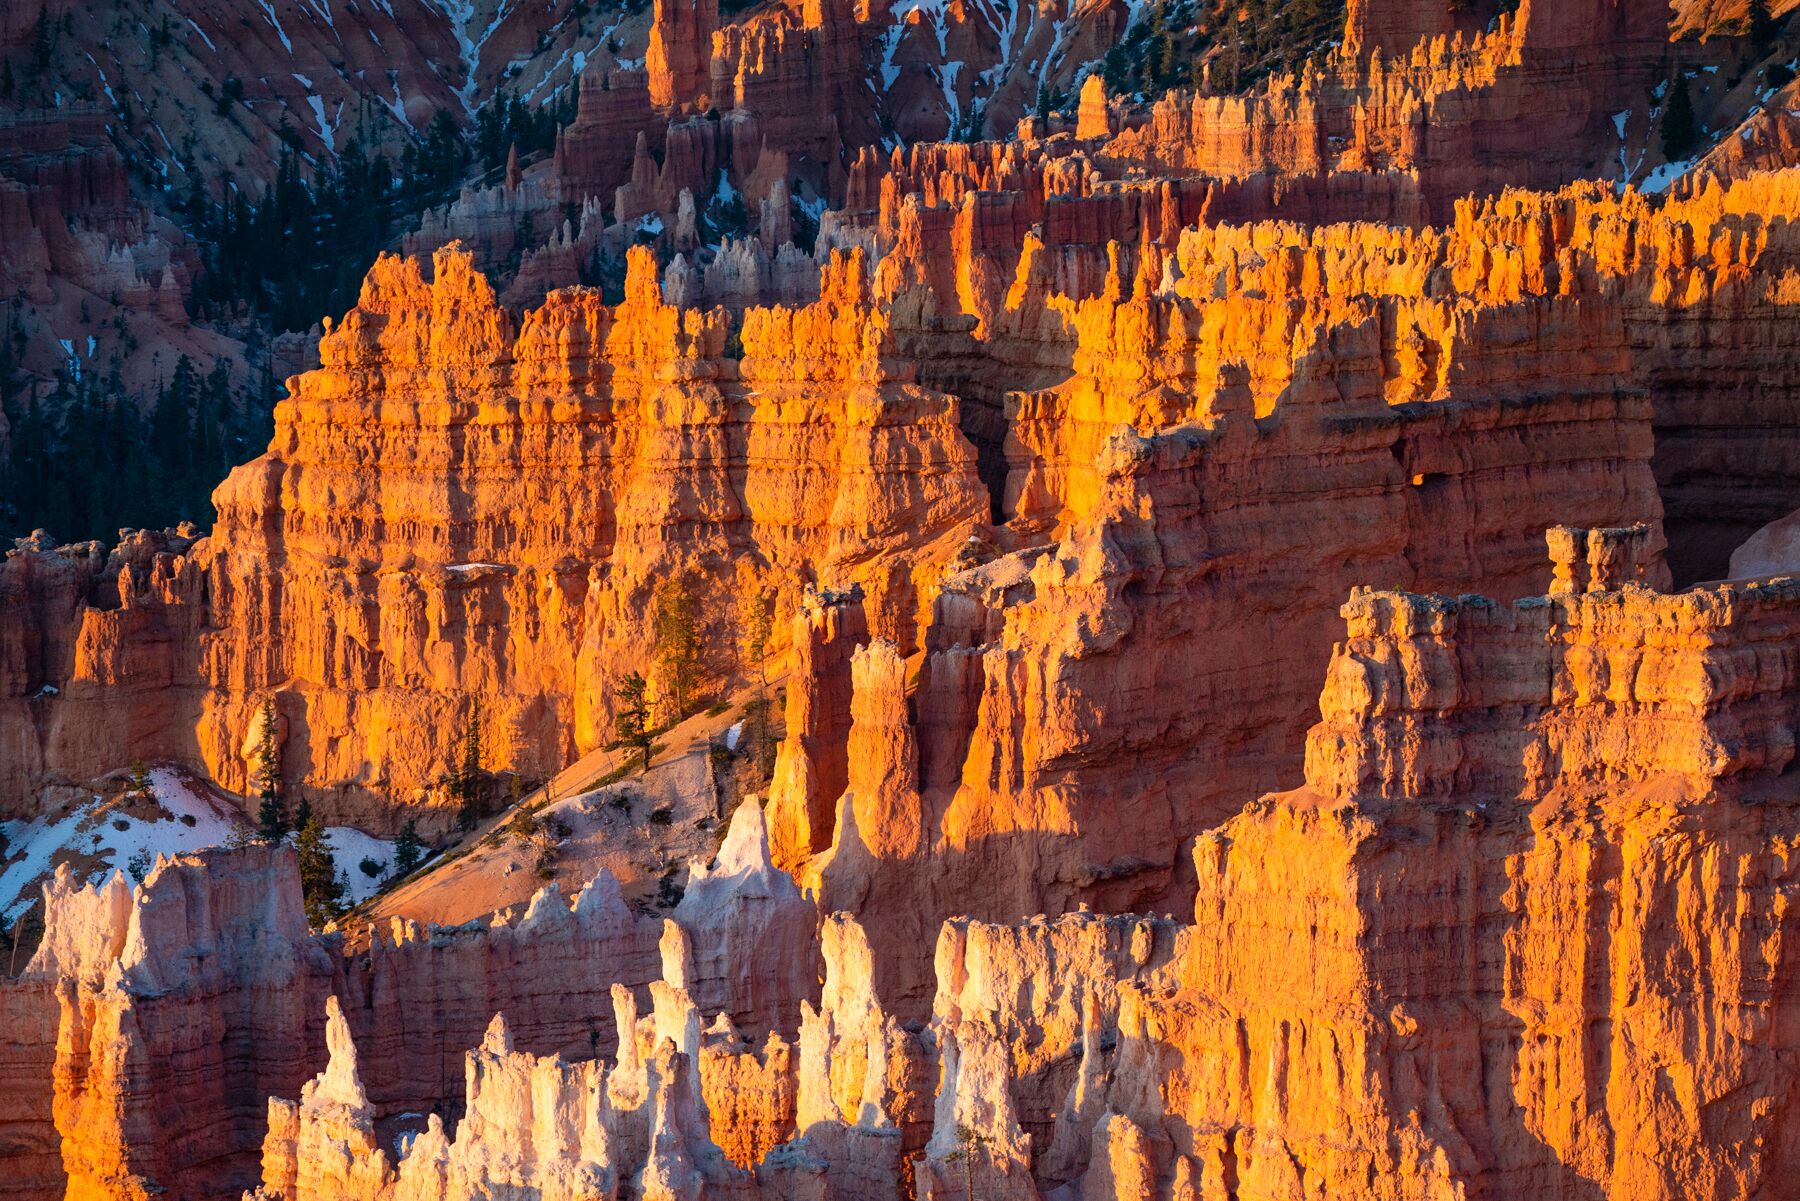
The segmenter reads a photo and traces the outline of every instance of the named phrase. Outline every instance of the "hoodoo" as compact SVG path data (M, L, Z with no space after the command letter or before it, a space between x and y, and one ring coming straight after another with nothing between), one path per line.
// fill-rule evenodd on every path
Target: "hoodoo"
M1784 4L1630 0L1208 0L1037 6L789 0L335 5L149 0L131 17L54 0L0 16L0 1035L0 1193L26 1201L1688 1201L1771 1201L1800 1179L1800 733L1800 26Z

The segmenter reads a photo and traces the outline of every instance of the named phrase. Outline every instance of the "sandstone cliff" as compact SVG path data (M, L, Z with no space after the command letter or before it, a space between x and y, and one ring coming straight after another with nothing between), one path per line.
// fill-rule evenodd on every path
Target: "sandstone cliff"
M760 1036L770 1018L745 1011L751 1040L694 998L708 977L688 939L736 941L729 963L755 963L745 939L785 910L757 820L742 818L706 883L764 909L736 934L668 927L647 1012L624 982L525 1021L541 1047L563 1015L611 1026L557 1054L520 1049L519 1023L497 1016L465 1034L461 1091L390 1150L377 1125L427 1097L395 1088L415 1056L359 1053L389 1019L345 1007L333 989L332 948L292 929L291 867L266 850L165 864L140 890L51 887L51 932L8 1006L63 996L54 1108L72 1190L119 1196L223 1162L193 1122L223 1112L241 1143L260 1125L216 1089L220 1022L281 1046L325 1046L318 1077L268 1104L261 1195L286 1198L459 1198L523 1189L546 1196L835 1197L916 1196L1284 1198L1310 1187L1334 1197L1507 1196L1554 1191L1602 1197L1758 1196L1793 1167L1786 1113L1794 1082L1780 1009L1794 974L1784 939L1796 690L1789 670L1800 596L1790 581L1732 583L1669 596L1654 527L1551 529L1546 594L1511 603L1358 589L1344 607L1299 790L1268 795L1195 839L1195 920L1076 913L1009 926L957 917L938 930L928 1010L911 1023L887 999L901 941L864 932L892 919L875 897L822 923L823 991L800 1001L798 1037ZM571 926L629 930L607 911L604 886L557 922L551 893L511 933L514 960L542 964ZM854 725L872 726L895 653L878 642L853 659ZM851 756L847 796L878 788L879 764ZM189 1089L179 1115L145 1108L142 1089ZM178 1144L191 1161L177 1168L159 1149Z
M251 717L270 694L289 727L282 763L331 820L395 825L389 794L421 801L448 759L470 696L486 706L495 765L538 776L608 739L614 676L648 660L648 630L639 620L660 580L683 578L708 617L711 679L729 678L737 588L770 589L784 609L814 580L860 583L874 602L879 631L912 645L933 583L988 509L952 398L917 386L887 353L855 259L830 270L822 300L799 310L755 309L744 318L741 359L727 354L728 315L663 305L648 255L636 253L628 300L609 308L590 290L561 291L521 321L502 308L463 254L443 250L428 284L415 264L385 259L368 277L361 304L324 339L322 370L302 377L281 407L270 453L235 472L216 494L221 519L209 540L163 548L146 538L103 562L22 550L7 560L22 647L6 691L26 719L6 726L24 744L11 766L15 790L60 774L82 778L141 755L197 759L228 788L245 784L241 750ZM152 691L158 699L115 745L93 739L97 698Z

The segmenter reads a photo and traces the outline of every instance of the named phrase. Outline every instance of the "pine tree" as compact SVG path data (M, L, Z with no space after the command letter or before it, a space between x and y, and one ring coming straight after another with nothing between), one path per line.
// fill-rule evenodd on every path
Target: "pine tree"
M642 769L647 771L650 761L652 744L647 703L647 683L639 673L632 672L619 677L614 688L615 732L618 743L639 748Z
M322 825L309 813L295 840L304 905L309 925L319 928L343 913L343 883L339 880Z
M1687 159L1695 148L1700 135L1685 76L1679 75L1669 81L1669 99L1661 119L1661 139L1665 159L1674 162Z
M56 42L56 27L49 17L46 5L40 9L40 13L33 30L32 43L32 56L34 64L40 74L48 69L55 52Z
M674 576L665 580L656 590L653 605L653 633L655 641L655 660L661 686L666 690L673 707L673 719L678 721L687 716L700 680L700 636L697 603L684 577Z
M1760 56L1766 54L1772 47L1779 32L1779 25L1770 10L1767 0L1749 0L1748 11L1748 37Z
M261 799L258 815L258 835L264 842L280 842L288 832L285 812L280 795L281 773L277 735L278 722L273 695L264 699L261 710L261 728L258 742L256 770Z
M412 872L423 858L423 846L416 829L416 822L410 818L404 825L396 838L394 846L394 875L396 879L403 878Z
M481 802L484 778L482 713L479 698L471 698L468 720L464 731L460 761L452 773L452 793L459 800L458 827L465 831L473 829L481 817Z
M773 614L773 596L766 592L748 590L740 594L740 670L747 679L754 671L758 685L759 697L766 689L766 657L767 645L772 632Z
M154 789L149 777L148 770L145 764L141 760L134 762L131 768L127 792L135 797L154 799Z

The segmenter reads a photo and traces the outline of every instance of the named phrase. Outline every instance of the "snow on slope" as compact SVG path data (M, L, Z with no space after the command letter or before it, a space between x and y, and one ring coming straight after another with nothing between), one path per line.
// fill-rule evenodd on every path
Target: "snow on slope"
M50 815L30 821L0 823L6 846L0 852L0 914L14 919L38 899L40 885L59 863L68 859L89 879L100 880L115 870L148 869L159 854L174 855L224 843L246 823L236 809L193 784L172 768L155 768L148 773L155 800L96 796L60 815Z
M242 810L209 786L196 783L174 767L157 767L148 772L153 798L96 795L62 812L31 820L0 823L0 914L12 921L38 900L41 886L62 862L71 862L80 878L97 882L120 870L140 879L162 854L171 856L225 844L254 833ZM393 862L393 843L349 827L330 827L324 831L337 874L346 883L345 902L358 904L374 893ZM372 878L359 867L365 858L381 865L381 873Z
M358 904L372 896L392 866L394 845L391 840L380 839L350 827L330 827L325 830L325 839L330 848L338 876L347 884L343 900L348 904ZM366 858L381 866L381 871L373 878L361 870L361 864Z

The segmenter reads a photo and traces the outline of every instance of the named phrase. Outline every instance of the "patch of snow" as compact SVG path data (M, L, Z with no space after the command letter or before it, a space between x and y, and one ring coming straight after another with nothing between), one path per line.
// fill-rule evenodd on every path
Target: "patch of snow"
M392 867L394 841L377 838L351 827L328 827L323 834L331 852L336 873L346 883L345 902L358 905L372 896ZM364 859L371 859L383 868L376 876L370 877L359 867Z
M406 113L405 106L399 90L397 79L397 72L390 72L390 79L393 89L393 99L387 105L393 113L397 122L401 124L410 131L417 132Z
M949 116L951 128L954 132L962 122L962 113L959 96L956 90L956 81L964 65L961 60L953 60L944 64L939 72L939 80L944 96L946 112Z
M288 52L292 57L293 51L292 43L277 17L271 0L256 0L268 21L277 33L280 40Z
M1633 110L1628 109L1614 115L1612 119L1619 138L1623 139L1626 135L1626 127Z
M740 721L729 727L724 736L724 744L727 749L735 752L741 743L746 723Z
M1689 171L1698 159L1691 158L1662 164L1651 171L1638 186L1644 193L1657 194L1667 191L1673 182Z
M310 91L313 89L313 82L309 77L300 73L294 72L290 73L292 78L299 82Z
M174 769L164 767L150 770L149 780L162 816L149 820L119 811L100 812L103 802L98 796L53 820L49 817L0 824L6 840L5 860L0 865L0 912L13 919L38 899L37 885L55 869L58 855L78 854L94 860L86 878L98 881L115 870L128 870L135 858L142 867L153 865L158 854L171 856L225 843L247 823L235 809L198 792Z
M324 101L316 95L309 95L306 100L314 112L321 140L329 152L335 155L335 126L327 120ZM340 102L339 110L341 114L342 106Z
M478 68L483 47L492 35L511 13L511 0L500 0L492 19L479 35L471 36L470 27L476 18L476 7L473 0L436 0L436 6L451 21L451 30L458 44L463 65L465 82L457 93L467 112L473 115L475 94L478 86Z
M211 39L199 25L190 17L188 22L193 29L205 42L208 48L216 54L218 50Z

